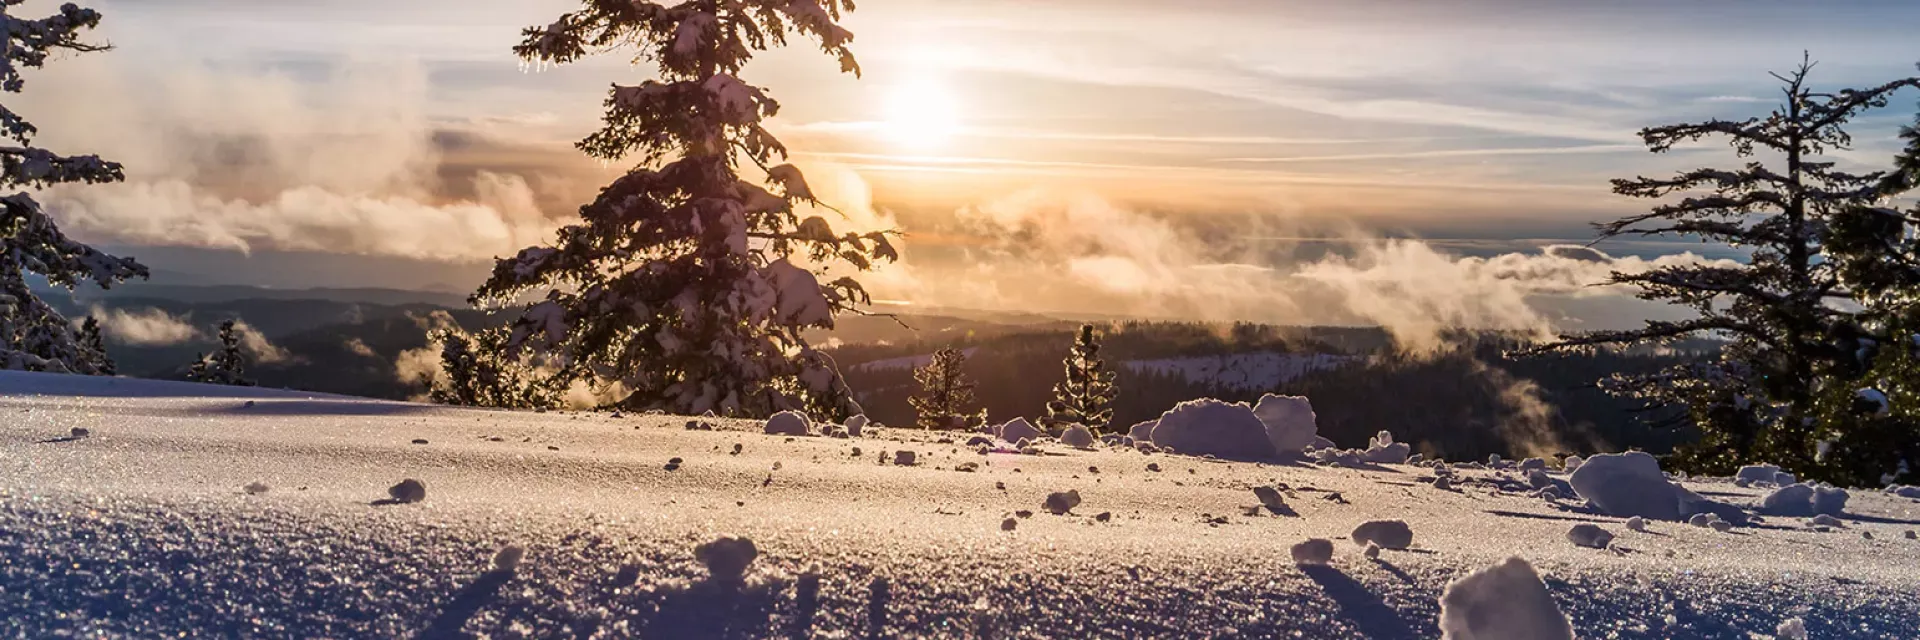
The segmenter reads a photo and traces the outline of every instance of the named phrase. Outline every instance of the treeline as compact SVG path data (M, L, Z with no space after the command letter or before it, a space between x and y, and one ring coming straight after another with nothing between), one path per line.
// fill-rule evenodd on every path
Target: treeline
M1344 446L1364 446L1369 436L1384 428L1423 453L1457 459L1482 458L1491 453L1513 456L1548 448L1576 452L1637 448L1664 453L1692 436L1689 432L1653 427L1636 402L1602 393L1595 382L1613 375L1649 372L1712 353L1712 343L1697 340L1669 350L1613 350L1510 360L1504 354L1521 345L1505 335L1463 332L1449 337L1458 347L1442 354L1414 356L1395 353L1390 336L1377 328L1277 327L1270 325L1131 322L1112 327L1103 337L1103 355L1117 375L1112 424L1120 427L1155 418L1181 401L1205 397L1250 402L1269 392L1310 397L1317 414L1321 434ZM944 346L971 350L963 366L976 385L972 390L991 421L1042 416L1064 374L1060 365L1074 339L1073 330L1064 327L997 336L891 345L848 345L833 352L868 416L887 424L914 425L917 417L907 399L920 391L910 366L868 367L864 364L930 354ZM1210 380L1191 380L1180 374L1133 370L1125 361L1262 353L1352 355L1355 361L1336 369L1314 372L1271 388L1235 388Z

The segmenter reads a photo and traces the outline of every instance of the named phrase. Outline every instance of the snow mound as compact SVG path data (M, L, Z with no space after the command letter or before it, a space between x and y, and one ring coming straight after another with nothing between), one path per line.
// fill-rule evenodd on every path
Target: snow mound
M1364 459L1368 462L1378 464L1402 464L1406 463L1411 453L1409 445L1405 443L1395 442L1390 432L1383 430L1370 439L1369 447L1364 454Z
M1599 549L1606 549L1614 537L1612 533L1596 525L1587 523L1580 523L1573 526L1568 532L1567 538L1577 546Z
M860 437L865 428L867 427L870 421L863 413L849 418L844 425L846 432L852 437Z
M1584 461L1570 477L1569 482L1575 492L1597 510L1616 517L1638 516L1654 520L1681 521L1699 513L1715 513L1737 524L1746 522L1745 515L1736 508L1709 500L1669 480L1661 470L1656 459L1643 451L1596 455Z
M783 411L772 416L767 420L764 432L769 435L802 436L810 435L811 429L811 421L805 414L797 411Z
M1253 411L1266 430L1276 452L1283 454L1291 454L1302 450L1313 444L1317 434L1316 416L1308 399L1304 397L1265 394L1258 402Z
M1544 470L1547 465L1543 458L1533 457L1522 460L1518 466L1519 471L1528 472L1535 470Z
M1291 546L1291 556L1296 564L1305 565L1324 565L1330 562L1334 553L1334 544L1330 541L1325 539L1313 538Z
M1762 513L1775 516L1808 517L1820 514L1837 515L1843 512L1850 495L1845 490L1831 487L1797 483L1778 488L1764 498L1759 509Z
M495 571L514 571L525 557L525 550L523 546L509 544L499 549L493 558L492 563Z
M1568 619L1555 603L1538 574L1525 560L1515 557L1449 583L1441 599L1440 629L1444 640L1573 640L1573 630Z
M997 433L1001 440L1011 443L1017 443L1024 439L1029 441L1036 440L1044 434L1024 418L1015 418L1001 425Z
M1151 434L1153 445L1187 455L1212 455L1218 458L1236 460L1263 460L1275 457L1275 449L1266 425L1249 406L1243 403L1228 403L1212 399L1184 401L1163 414Z
M1067 427L1061 435L1061 441L1069 446L1080 449L1092 449L1095 441L1091 431L1085 426L1078 424L1074 424Z
M1354 529L1350 536L1351 540L1357 545L1364 546L1370 542L1386 549L1403 550L1411 546L1413 533L1409 525L1402 520L1376 520L1363 523Z
M1583 457L1576 455L1569 455L1563 461L1563 470L1567 473L1574 473L1585 462Z
M1137 442L1145 442L1150 441L1152 432L1159 420L1148 420L1133 425L1129 428L1128 437Z
M1896 485L1887 488L1887 493L1904 498L1920 500L1920 486Z
M1624 525L1630 530L1638 532L1646 532L1646 526L1644 518L1637 516L1629 518Z
M1257 486L1252 489L1258 500L1270 511L1277 514L1285 512L1288 508L1282 496L1276 489L1266 486Z

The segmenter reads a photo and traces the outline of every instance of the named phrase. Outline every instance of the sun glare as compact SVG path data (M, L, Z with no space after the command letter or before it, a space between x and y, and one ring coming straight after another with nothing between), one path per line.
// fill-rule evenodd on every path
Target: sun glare
M959 109L954 96L945 86L930 80L918 80L894 87L887 98L882 129L888 137L900 145L917 149L925 149L943 146L959 131Z

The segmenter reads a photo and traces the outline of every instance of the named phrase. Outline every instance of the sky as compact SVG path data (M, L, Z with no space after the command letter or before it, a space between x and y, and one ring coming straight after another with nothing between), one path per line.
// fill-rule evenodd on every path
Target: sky
M1902 2L1467 0L1413 1L869 0L845 20L865 73L851 77L805 45L765 54L741 74L783 102L773 126L821 191L864 224L906 231L905 263L872 279L882 298L921 304L1272 321L1375 320L1357 299L1412 290L1515 303L1482 309L1412 308L1465 321L1533 313L1560 325L1613 324L1650 313L1614 292L1582 289L1618 260L1647 264L1690 250L1700 259L1738 257L1735 251L1692 243L1602 242L1599 254L1545 253L1541 247L1592 241L1591 222L1629 214L1646 205L1610 194L1607 179L1733 162L1723 146L1647 154L1634 132L1648 125L1765 114L1779 95L1770 71L1788 71L1809 51L1819 87L1870 85L1916 73L1920 3ZM56 215L73 235L147 259L161 276L194 283L466 289L486 275L489 259L541 241L622 167L587 159L569 145L595 128L608 84L642 82L650 72L619 53L557 68L529 68L510 54L521 27L545 23L577 4L562 0L98 0L112 52L59 60L31 78L20 103L55 150L96 152L128 164L128 184L49 193ZM1843 162L1884 163L1918 96L1902 95L1893 106L1859 122ZM53 3L32 0L15 14L49 11ZM1537 289L1527 274L1554 273ZM1541 296L1566 298L1548 310Z

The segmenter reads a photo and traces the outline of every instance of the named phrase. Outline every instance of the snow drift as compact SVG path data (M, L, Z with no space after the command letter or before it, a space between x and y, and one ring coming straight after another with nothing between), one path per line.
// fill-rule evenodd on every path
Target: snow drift
M1644 518L1671 521L1683 521L1696 514L1713 513L1732 523L1743 524L1747 519L1741 509L1707 499L1668 480L1654 457L1644 452L1630 452L1617 454L1602 454L1586 459L1569 478L1572 489L1594 508L1606 514L1621 517L1639 516Z

